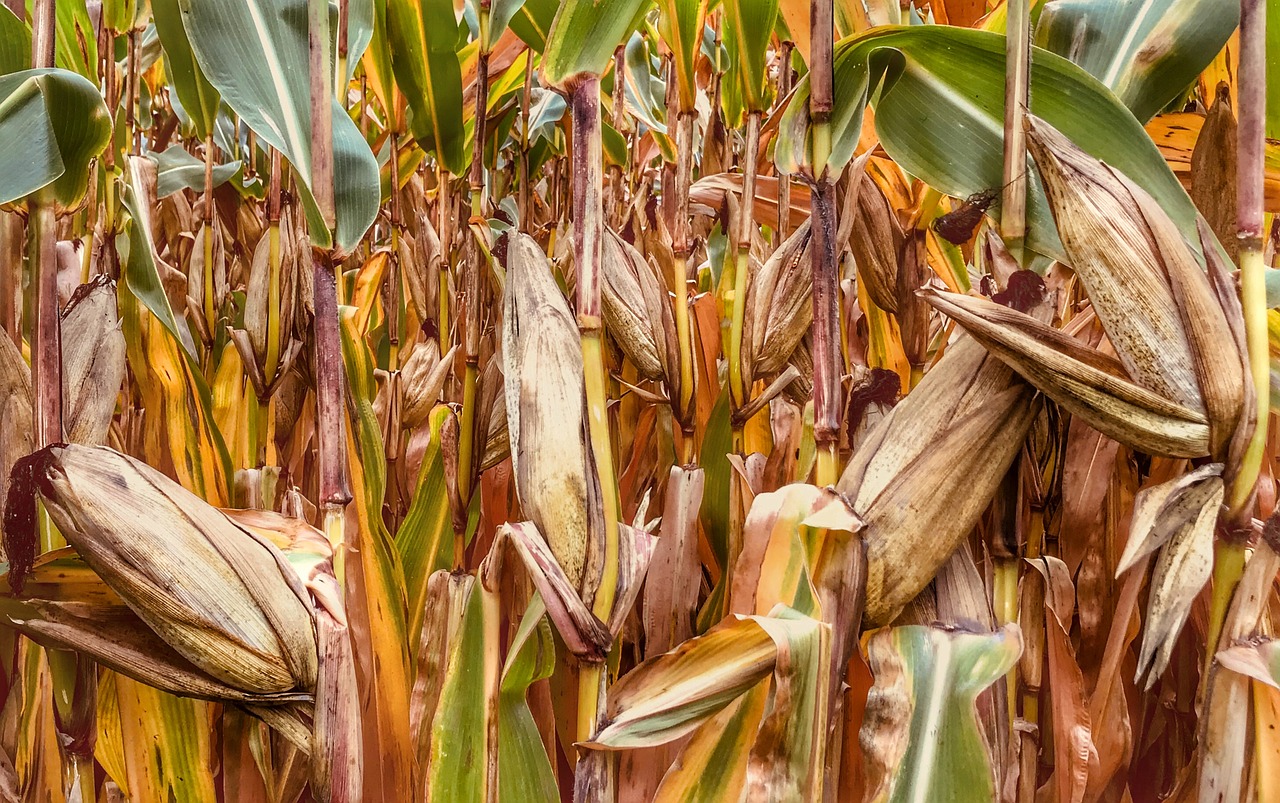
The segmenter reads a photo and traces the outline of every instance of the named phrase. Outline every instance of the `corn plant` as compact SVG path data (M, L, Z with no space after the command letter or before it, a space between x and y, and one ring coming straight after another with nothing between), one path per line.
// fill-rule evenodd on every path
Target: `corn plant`
M1261 0L281 0L5 0L0 11L0 798L44 801L1031 801L1280 800L1280 644L1274 637L1280 550L1272 387L1280 388L1280 294L1274 214L1280 210L1280 111L1271 115L1268 50L1280 25Z

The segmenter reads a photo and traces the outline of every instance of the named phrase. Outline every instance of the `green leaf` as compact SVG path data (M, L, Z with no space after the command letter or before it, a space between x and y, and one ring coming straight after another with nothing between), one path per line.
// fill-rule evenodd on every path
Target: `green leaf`
M309 188L311 180L311 136L307 0L179 0L183 21L198 64L232 110L268 144L282 152L301 180L312 245L348 251L358 243L377 215L379 195L377 162L358 128L337 101L333 102L334 187L337 222L333 238L319 219Z
M513 18L525 4L525 0L493 0L490 9L488 27L488 40L482 44L486 51L491 51L498 40L505 31Z
M1140 121L1145 122L1179 96L1213 60L1231 36L1239 22L1239 3L1234 0L1057 0L1045 5L1035 32L1035 44L1074 61L1112 90Z
M59 0L56 5L55 42L55 63L57 67L75 72L91 81L96 81L98 76L97 64L98 60L96 30L87 10L86 0ZM27 0L27 18L31 18L32 0Z
M880 630L871 636L868 646L869 663L875 679L861 739L876 746L868 763L868 799L896 801L945 800L966 803L997 799L992 757L974 708L977 695L1007 673L1022 653L1022 640L1017 625L1011 624L993 633L976 633L934 627L910 626Z
M559 5L559 0L525 0L509 23L511 30L536 53L544 52L549 32Z
M499 644L486 644L481 598L483 592L473 576L450 577L449 613L450 623L448 644L434 647L447 649L437 707L430 719L430 750L426 782L428 799L443 801L477 801L482 799L485 779L486 700L483 661L486 650L498 650Z
M166 58L165 69L171 83L199 138L204 139L212 130L217 116L220 100L217 90L211 85L201 70L194 55L183 24L179 6L180 0L151 0L153 18Z
M83 198L88 186L90 160L104 149L110 138L110 123L106 106L94 85L78 75L58 68L17 72L0 77L0 203L9 203L48 187L56 203L65 208L75 206Z
M174 144L162 153L152 153L147 155L157 166L157 198L162 198L184 189L203 192L205 188L205 163L191 154L180 145ZM242 166L241 161L234 161L225 164L215 165L213 169L213 187L220 186L239 174Z
M457 25L451 0L387 0L387 30L392 66L398 86L406 98L412 113L410 128L419 145L426 151L435 151L440 162L450 173L459 174L465 170L461 69L457 52Z
M26 70L32 65L31 44L32 34L29 26L6 7L0 7L0 75Z
M441 435L446 419L454 414L442 404L432 410L429 416L431 438L424 452L413 498L404 520L396 534L395 546L400 556L404 571L406 596L409 604L408 634L415 648L410 653L417 654L416 645L421 633L428 579L434 572L452 568L453 533L441 445Z
M189 357L197 354L196 347L184 315L176 310L166 290L165 278L177 271L159 260L153 238L151 212L156 206L156 180L154 163L141 157L134 157L129 160L128 182L121 200L133 219L129 231L129 250L124 269L129 289L175 338Z
M770 85L766 68L766 53L778 14L778 0L724 0L724 43L729 55L729 61L726 79L738 87L747 111L764 111L769 105Z
M347 28L347 59L344 83L349 83L354 75L356 66L371 43L374 35L375 18L379 11L374 0L347 0L348 23Z
M560 5L550 31L542 62L542 74L547 84L562 90L569 89L587 75L598 76L604 73L615 48L635 27L637 15L644 9L645 0L616 0L606 3L595 0L565 0Z
M658 27L659 34L673 56L671 72L677 81L678 107L685 112L694 110L698 91L696 71L696 64L700 49L707 8L707 0L657 0L660 11Z
M1005 38L998 34L943 26L882 27L840 43L835 56L835 109L832 119L832 155L826 166L837 175L850 159L861 132L862 112L870 96L876 109L875 125L884 148L906 171L948 195L963 197L1002 186ZM1033 48L1030 111L1051 123L1087 152L1118 169L1153 195L1192 242L1196 242L1194 205L1138 121L1114 95L1080 67L1050 52ZM780 123L776 153L783 172L813 174L808 155L808 78L800 83ZM1045 257L1062 258L1064 254L1036 172L1028 158L1031 179L1028 194L1028 247Z
M723 568L727 562L728 546L729 490L732 469L727 456L733 450L729 411L729 394L726 389L716 401L706 425L699 462L705 473L705 487L701 515L708 539L718 564Z
M533 803L552 803L559 799L554 773L538 728L526 699L529 687L535 682L551 675L556 666L553 634L540 597L535 594L510 645L500 684L498 708L499 799L529 801Z

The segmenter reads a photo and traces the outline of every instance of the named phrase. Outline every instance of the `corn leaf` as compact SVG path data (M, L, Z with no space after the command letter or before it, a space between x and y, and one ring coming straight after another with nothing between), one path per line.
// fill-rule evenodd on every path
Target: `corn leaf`
M208 81L196 60L181 17L179 0L151 0L152 15L166 58L166 73L198 137L204 139L212 132L219 111L220 99L218 92ZM161 197L169 194L161 190Z
M452 2L448 0L389 0L386 13L387 37L396 83L405 96L413 113L410 125L415 138L424 150L435 151L441 164L452 173L461 174L465 168L461 66L456 49L458 37Z
M556 665L551 627L544 616L545 608L536 596L530 603L511 642L502 672L498 703L499 800L527 800L533 803L550 803L559 799L552 767L539 731L526 700L528 689L534 682L550 676Z
M1142 123L1177 98L1210 63L1228 41L1239 22L1239 4L1228 0L1159 0L1150 3L1139 0L1071 0L1046 4L1035 29L1035 44L1074 61L1114 92Z
M106 147L110 134L110 123L106 106L94 84L79 76L61 69L41 69L18 72L0 77L0 141L10 145L0 149L0 203L11 202L48 187L54 200L63 207L72 207L80 201L88 187L90 161Z
M766 67L766 56L771 34L778 14L778 0L724 0L724 43L729 56L729 68L724 78L740 87L741 97L747 111L763 111L769 103L769 85Z
M835 51L835 109L832 116L832 152L826 168L838 174L851 158L860 136L864 106L874 96L876 131L886 152L906 171L946 194L963 197L1003 185L1002 131L1005 71L1005 38L999 34L941 26L879 28L842 42ZM1137 121L1105 86L1076 65L1052 53L1038 49L1033 52L1031 71L1031 111L1063 132L1082 149L1114 167L1151 193L1189 239L1195 240L1195 207ZM813 168L809 155L808 80L800 83L779 125L777 153L783 172L812 174ZM1028 245L1035 252L1061 259L1063 251L1034 171L1027 201Z
M616 0L607 4L593 0L564 0L560 5L548 36L542 63L542 76L547 83L558 89L567 90L587 75L599 76L605 72L615 47L622 42L635 27L636 18L645 6L644 0Z
M200 68L228 105L265 142L279 150L295 170L302 186L312 245L349 250L364 236L377 214L379 198L378 164L356 125L337 101L333 102L334 195L336 210L336 229L331 234L322 221L308 187L311 182L311 130L307 27L307 0L204 0L181 6L183 22Z
M868 641L868 656L875 684L870 694L860 740L867 758L868 800L885 801L945 800L975 803L997 799L991 749L986 742L975 711L976 696L1007 672L1022 653L1022 638L1017 626L1011 624L994 633L973 633L960 630L918 626L899 627L877 631Z

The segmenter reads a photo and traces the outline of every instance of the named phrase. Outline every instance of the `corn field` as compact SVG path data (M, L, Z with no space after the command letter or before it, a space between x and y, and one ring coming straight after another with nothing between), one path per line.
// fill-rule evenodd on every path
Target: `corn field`
M0 781L3 801L175 803L665 801L1280 802L1280 435L1269 428L1280 376L1280 1L1243 0L0 0Z

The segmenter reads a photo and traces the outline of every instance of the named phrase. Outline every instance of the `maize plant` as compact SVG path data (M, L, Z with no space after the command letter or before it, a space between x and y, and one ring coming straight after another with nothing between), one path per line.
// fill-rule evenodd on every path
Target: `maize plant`
M648 801L1280 802L1280 440L1269 426L1280 386L1280 122L1278 2L1227 0L2 0L0 21L0 797L7 802Z

